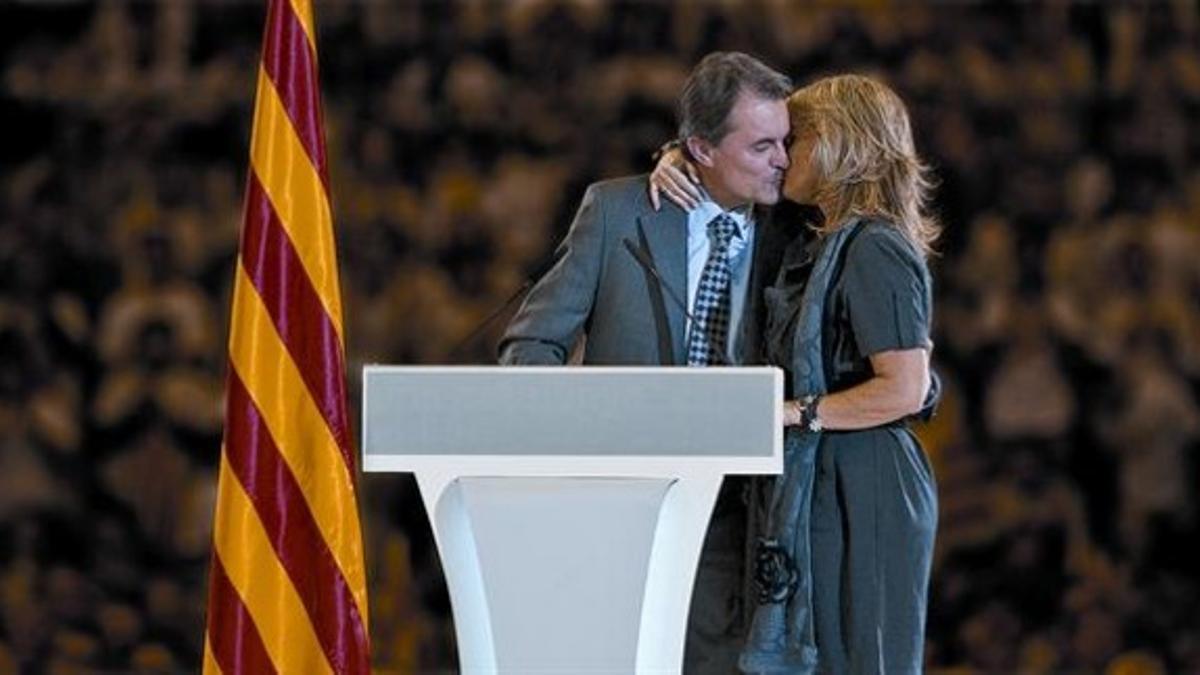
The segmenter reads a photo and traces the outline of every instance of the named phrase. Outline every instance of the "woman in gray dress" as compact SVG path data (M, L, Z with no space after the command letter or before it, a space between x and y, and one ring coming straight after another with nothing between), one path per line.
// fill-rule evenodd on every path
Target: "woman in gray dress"
M820 210L808 237L798 234L786 251L774 285L766 289L766 351L773 363L788 370L788 399L785 403L785 473L776 483L757 557L758 607L739 666L749 672L915 673L921 672L928 582L937 520L936 486L927 457L905 421L921 409L930 387L931 283L925 260L940 229L925 211L930 189L925 167L915 152L907 109L896 93L874 78L848 75L821 79L795 92L788 101L792 127L790 166L782 189L785 199ZM688 190L685 161L676 153L667 153L651 180L671 197Z

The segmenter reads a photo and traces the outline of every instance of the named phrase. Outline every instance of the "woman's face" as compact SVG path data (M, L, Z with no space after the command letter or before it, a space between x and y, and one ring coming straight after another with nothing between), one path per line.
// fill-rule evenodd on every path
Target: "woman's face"
M786 171L782 193L785 198L796 203L809 205L813 205L817 183L817 176L812 164L812 157L817 135L813 130L809 129L798 133L793 139L789 148L789 167Z

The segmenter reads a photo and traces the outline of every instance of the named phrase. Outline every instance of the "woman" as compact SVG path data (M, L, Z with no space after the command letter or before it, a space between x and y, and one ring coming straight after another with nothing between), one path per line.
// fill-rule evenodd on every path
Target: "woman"
M758 556L759 605L740 667L749 672L798 672L911 673L921 672L927 588L938 512L934 481L925 453L904 421L921 409L930 386L931 284L925 260L940 228L924 213L930 187L914 147L908 113L897 95L876 79L849 75L822 79L795 92L788 100L793 135L783 197L820 210L811 237L797 237L786 251L774 285L766 289L766 354L789 374L789 399L784 403L786 431L785 473L776 486ZM663 158L651 180L671 197L688 189L676 150Z

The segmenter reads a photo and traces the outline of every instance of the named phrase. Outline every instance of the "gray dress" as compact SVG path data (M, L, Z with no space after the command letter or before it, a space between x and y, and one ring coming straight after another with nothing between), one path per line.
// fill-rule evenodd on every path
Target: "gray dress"
M916 437L902 421L867 430L823 433L817 449L810 529L813 616L820 671L839 673L917 673L921 671L928 582L937 520L936 488L930 465ZM832 277L824 310L823 357L829 392L839 392L872 378L869 356L883 351L930 347L931 283L924 259L899 231L884 223L864 222L861 231L846 245L840 269ZM793 364L793 333L809 268L820 246L819 242L797 243L785 254L775 287L768 290L768 355L773 363L789 369Z

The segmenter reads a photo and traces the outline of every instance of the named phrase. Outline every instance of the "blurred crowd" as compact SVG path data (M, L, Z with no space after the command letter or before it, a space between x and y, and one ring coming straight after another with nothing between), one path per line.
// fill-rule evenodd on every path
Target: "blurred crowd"
M589 181L649 169L652 150L673 134L672 100L691 65L713 48L751 51L802 82L822 74L851 70L884 76L911 105L918 144L941 180L935 205L947 229L935 260L936 365L948 387L941 413L921 431L935 463L942 507L928 627L928 666L943 672L1200 672L1200 557L1196 553L1200 431L1200 126L1200 15L1192 2L1022 4L1014 7L872 2L806 4L783 0L617 3L598 0L321 1L316 8L330 170L341 260L352 392L362 363L489 362L497 327L462 342L550 252ZM156 2L0 4L0 623L0 673L194 672L200 660L215 474L220 445L226 328L265 2L184 0ZM454 668L453 629L440 569L415 485L402 477L372 475L363 481L375 661L383 672L430 672Z

